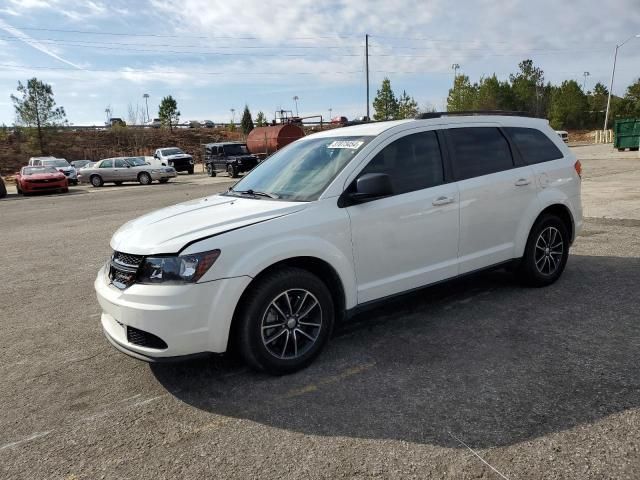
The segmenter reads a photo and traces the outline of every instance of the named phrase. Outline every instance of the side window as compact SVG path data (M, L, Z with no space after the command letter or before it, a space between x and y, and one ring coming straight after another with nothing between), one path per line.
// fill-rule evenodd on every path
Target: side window
M492 127L464 127L462 128L453 128L446 131L454 154L454 169L457 181L511 169L514 165L510 148L508 143L498 128Z
M124 159L118 159L114 161L115 168L124 168L126 167L126 163Z
M429 131L409 135L394 141L378 153L363 170L360 175L371 173L385 173L390 176L394 194L400 194L418 190L442 184L444 178L442 161L438 139L435 131Z
M533 128L507 127L505 130L511 138L522 156L523 160L529 165L559 159L563 157L563 155L556 145L541 131Z
M101 162L100 167L101 168L112 168L113 164L112 160L105 160Z

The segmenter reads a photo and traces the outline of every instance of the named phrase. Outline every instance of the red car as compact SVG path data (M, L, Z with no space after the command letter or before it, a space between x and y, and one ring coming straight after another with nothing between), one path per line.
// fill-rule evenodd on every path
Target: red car
M20 172L15 177L18 194L26 194L43 191L51 191L55 190L63 192L68 192L68 182L67 178L63 173L52 167L32 166L22 167Z

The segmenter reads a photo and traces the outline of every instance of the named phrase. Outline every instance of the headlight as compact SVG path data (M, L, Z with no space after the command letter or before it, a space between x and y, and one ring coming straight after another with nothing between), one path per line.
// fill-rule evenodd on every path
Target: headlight
M220 255L220 250L215 250L181 256L168 256L146 257L140 267L137 280L137 283L148 284L172 284L195 283L202 277L215 262Z

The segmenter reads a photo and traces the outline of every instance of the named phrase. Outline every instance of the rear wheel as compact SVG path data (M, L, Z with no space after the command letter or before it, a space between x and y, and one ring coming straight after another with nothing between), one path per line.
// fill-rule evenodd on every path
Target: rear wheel
M538 219L531 231L525 248L525 252L518 269L518 274L522 281L528 285L536 287L546 286L555 282L561 275L568 259L570 237L567 227L561 219L555 215L547 214Z
M236 167L231 164L228 164L227 167L227 172L229 176L229 177L236 178L238 177L238 172L236 168Z
M206 166L208 176L213 177L215 177L216 176L216 172L214 167L213 164L207 164L207 168Z
M90 183L91 183L93 187L102 187L104 183L102 178L98 175L92 175L90 178Z
M299 370L310 364L321 351L327 342L334 323L334 307L332 297L324 282L308 271L296 268L283 268L258 279L243 299L238 316L237 340L240 352L247 363L253 368L275 374L285 374Z
M629 149L631 150L629 151L639 151L640 147L633 147Z
M141 185L148 185L152 183L152 179L150 175L146 172L141 172L138 176L138 180Z

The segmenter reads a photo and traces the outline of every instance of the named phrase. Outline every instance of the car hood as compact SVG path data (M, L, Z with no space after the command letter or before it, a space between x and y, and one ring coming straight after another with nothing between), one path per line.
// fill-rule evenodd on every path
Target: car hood
M125 224L111 238L111 247L117 251L140 255L177 253L187 244L198 240L296 212L306 208L307 202L288 202L264 199L255 199L215 195L179 204L149 213Z
M162 158L164 158L170 160L182 159L187 158L192 158L192 156L187 154L176 154L172 155L169 155Z
M75 170L74 167L70 166L66 167L53 167L56 168L58 171L63 172L69 172Z
M62 180L67 177L60 177L59 174L55 173L43 173L39 174L34 174L21 176L20 178L24 180Z

